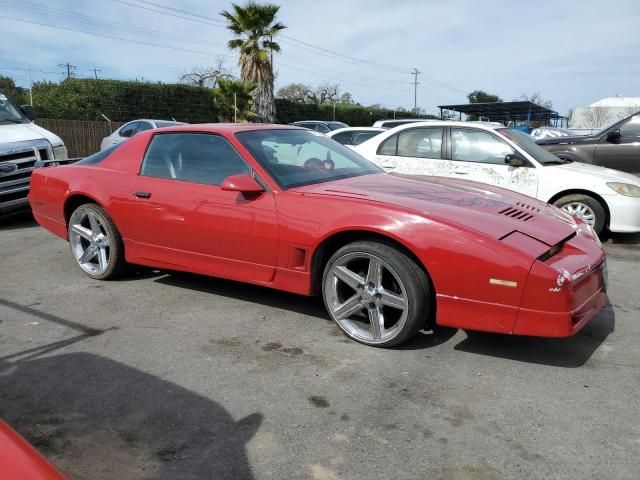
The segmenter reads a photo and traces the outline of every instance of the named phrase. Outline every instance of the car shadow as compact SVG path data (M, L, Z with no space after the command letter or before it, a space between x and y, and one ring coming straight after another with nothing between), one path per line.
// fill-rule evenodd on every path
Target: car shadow
M467 338L454 346L455 350L481 355L497 357L515 361L551 366L569 368L577 368L584 365L598 348L615 329L615 314L610 303L605 306L578 334L568 338L547 338L516 336L479 332L466 331Z
M603 243L608 243L624 245L640 245L640 233L616 233L605 231L600 238Z
M0 415L70 478L98 480L117 479L253 479L245 448L262 423L263 416L258 412L236 421L220 404L172 383L110 359L87 353L72 353L14 362L0 361Z
M0 215L0 231L5 231L19 229L39 227L37 223L33 217L30 210L21 210L21 211L4 215Z
M154 281L162 284L236 299L291 311L301 314L322 319L331 322L320 297L315 296L311 297L293 294L260 286L211 277L188 273L170 271L164 276L158 277Z

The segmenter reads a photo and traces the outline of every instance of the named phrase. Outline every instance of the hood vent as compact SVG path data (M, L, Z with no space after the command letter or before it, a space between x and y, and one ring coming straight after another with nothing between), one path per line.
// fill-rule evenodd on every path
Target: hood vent
M518 220L525 221L529 221L534 217L533 213L517 208L513 207L509 207L499 211L498 213Z
M538 213L541 211L540 208L526 204L522 202L516 202L516 206L523 208L530 211L534 213Z

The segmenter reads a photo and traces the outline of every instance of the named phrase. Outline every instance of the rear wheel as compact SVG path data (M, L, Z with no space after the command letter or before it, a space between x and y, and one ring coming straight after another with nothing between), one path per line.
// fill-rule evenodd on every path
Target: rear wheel
M95 204L85 204L80 206L74 211L69 220L68 233L71 250L78 264L84 272L92 278L102 280L116 277L123 271L125 267L123 242L119 233L111 218L102 208Z
M429 281L425 273L414 261L394 247L384 243L369 241L359 241L347 245L338 250L330 259L325 268L323 278L323 299L329 314L346 335L363 344L381 347L391 347L406 341L424 327L430 313L431 305L431 298Z
M597 234L601 233L605 226L606 214L604 208L601 203L592 197L582 194L573 194L564 196L555 201L554 205L573 216L580 218L592 227Z

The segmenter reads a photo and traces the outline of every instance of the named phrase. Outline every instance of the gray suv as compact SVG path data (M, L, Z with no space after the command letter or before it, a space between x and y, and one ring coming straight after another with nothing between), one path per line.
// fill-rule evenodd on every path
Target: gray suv
M539 145L561 158L602 166L634 174L640 177L640 111L592 134L584 136L548 138L537 141Z

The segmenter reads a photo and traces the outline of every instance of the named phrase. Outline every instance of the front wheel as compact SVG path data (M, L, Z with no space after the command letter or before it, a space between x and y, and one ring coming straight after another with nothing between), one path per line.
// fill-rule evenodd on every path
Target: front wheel
M604 228L606 219L606 214L604 208L601 203L592 197L582 194L573 194L564 196L555 201L554 205L573 216L580 218L585 222L591 226L598 236Z
M410 258L396 248L384 243L369 241L359 241L347 245L338 250L326 264L323 277L323 299L329 314L347 336L363 344L381 347L391 347L406 341L424 327L429 316L431 307L431 295L429 281L425 272Z
M68 234L71 250L77 263L87 275L95 279L103 280L117 277L125 269L124 249L121 237L114 223L105 210L95 204L85 204L78 207L70 217L68 228Z

